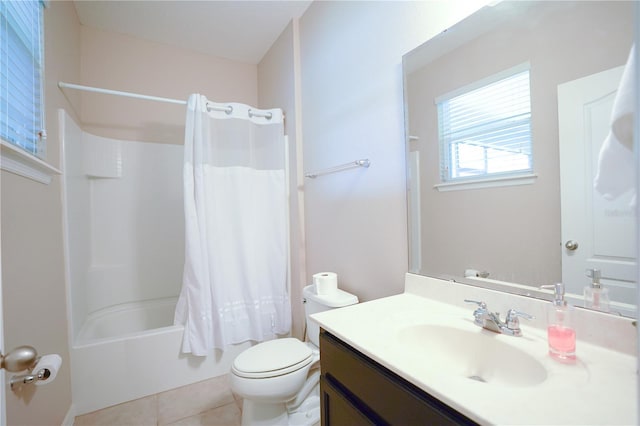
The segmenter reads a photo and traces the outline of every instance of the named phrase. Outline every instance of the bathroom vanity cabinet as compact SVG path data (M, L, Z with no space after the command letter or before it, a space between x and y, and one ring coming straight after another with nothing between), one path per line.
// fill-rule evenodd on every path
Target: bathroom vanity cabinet
M322 329L320 334L321 366L321 417L323 426L340 425L475 425L473 421L373 360L353 348L328 332Z

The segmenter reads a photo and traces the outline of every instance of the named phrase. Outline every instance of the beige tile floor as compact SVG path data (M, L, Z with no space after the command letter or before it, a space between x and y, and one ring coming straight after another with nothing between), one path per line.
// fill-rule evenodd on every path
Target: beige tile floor
M242 401L231 392L228 375L211 379L114 406L83 415L75 418L74 426L143 426L150 425L195 426L199 425L222 426L240 426Z

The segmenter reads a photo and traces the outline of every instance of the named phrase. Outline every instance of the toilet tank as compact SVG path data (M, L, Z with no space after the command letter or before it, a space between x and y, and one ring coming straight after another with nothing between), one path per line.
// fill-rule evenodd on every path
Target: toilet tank
M307 334L310 342L319 347L319 325L308 317L315 313L326 311L332 309L348 306L358 303L358 297L339 288L330 294L324 295L320 295L316 294L314 285L310 285L303 288L303 297L305 309L305 315L307 330Z

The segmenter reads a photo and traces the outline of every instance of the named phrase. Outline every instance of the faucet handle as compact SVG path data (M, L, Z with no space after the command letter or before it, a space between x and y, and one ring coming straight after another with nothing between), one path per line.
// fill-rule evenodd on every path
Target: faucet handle
M478 305L480 309L482 309L486 310L487 308L487 306L485 302L483 301L477 301L468 299L464 299L464 302L469 303L474 303Z
M519 322L518 318L521 317L528 320L534 319L535 317L529 314L523 312L517 311L514 309L510 309L507 313L506 320L505 320L507 327L512 330L515 330L519 329Z
M485 317L489 314L486 303L483 301L479 301L464 299L465 303L476 303L479 307L475 309L473 313L474 319L474 323L479 326L484 327L485 325Z

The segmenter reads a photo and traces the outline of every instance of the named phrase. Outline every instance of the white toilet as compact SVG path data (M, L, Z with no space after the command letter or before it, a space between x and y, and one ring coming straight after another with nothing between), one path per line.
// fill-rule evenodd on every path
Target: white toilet
M319 326L308 318L311 314L358 303L358 297L339 289L327 295L316 295L314 285L303 288L307 332L310 342L303 342L294 338L283 338L260 343L246 350L236 357L232 366L231 387L234 392L244 398L242 417L242 425L312 425L320 421L319 379L320 375L319 366Z

